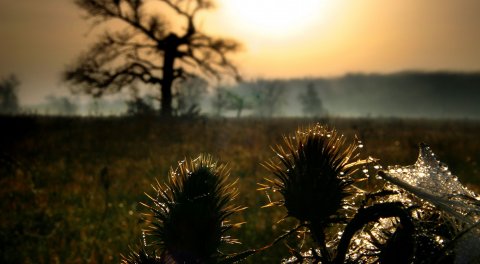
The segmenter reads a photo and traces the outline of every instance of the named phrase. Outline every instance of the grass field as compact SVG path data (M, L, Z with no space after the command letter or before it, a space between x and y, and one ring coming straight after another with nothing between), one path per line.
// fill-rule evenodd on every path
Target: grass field
M334 127L353 141L356 137L364 143L363 155L379 158L382 165L411 164L416 160L418 143L425 142L463 183L475 190L480 186L480 122L462 121L379 119L339 119L317 120L295 119L230 119L162 120L151 118L71 118L49 117L0 117L0 201L2 213L0 220L0 263L119 263L121 253L128 253L128 247L139 243L143 224L140 214L146 210L138 203L149 201L144 193L152 193L151 184L157 179L165 182L168 170L184 158L195 157L201 153L209 153L230 166L232 179L239 179L240 195L236 203L249 207L233 220L247 223L231 233L243 243L224 251L237 251L265 246L292 224L288 221L276 224L286 213L279 208L260 208L268 202L265 194L257 191L257 184L270 174L260 165L273 156L270 146L280 143L282 136L318 122ZM249 259L251 263L279 263L280 259L288 256L287 246L280 244Z

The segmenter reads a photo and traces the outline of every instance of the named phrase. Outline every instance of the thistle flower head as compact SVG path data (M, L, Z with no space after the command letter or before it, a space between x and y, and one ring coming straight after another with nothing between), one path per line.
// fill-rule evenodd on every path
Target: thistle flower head
M238 195L233 183L227 183L228 173L224 165L219 165L209 156L201 156L193 160L181 162L176 170L170 170L170 183L162 185L158 183L156 187L157 197L151 198L154 204L150 207L152 220L148 234L154 238L154 244L160 247L163 257L177 263L215 263L219 256L218 249L223 242L236 242L224 235L233 225L227 223L227 218L241 209L230 202Z
M284 199L279 203L287 208L289 216L294 217L303 222L327 223L330 217L334 216L338 210L342 208L345 200L351 193L350 186L353 182L351 174L356 171L358 153L356 144L345 145L345 138L334 131L318 124L304 131L298 131L295 135L284 137L284 146L277 146L275 150L279 161L273 160L267 163L266 167L275 175L274 179L267 180L271 183L262 185L266 188L272 188L280 192Z
M148 253L145 247L143 246L138 249L131 249L127 256L122 256L122 260L121 263L124 264L158 264L162 263L160 257L156 256L155 252Z

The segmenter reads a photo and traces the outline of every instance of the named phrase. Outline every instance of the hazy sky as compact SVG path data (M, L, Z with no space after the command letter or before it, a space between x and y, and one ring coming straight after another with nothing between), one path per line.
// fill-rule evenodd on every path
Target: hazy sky
M445 70L480 71L480 0L474 0L219 0L217 7L199 20L203 30L218 35L232 37L243 43L244 51L234 56L242 72L248 77L277 77L281 78L311 76L335 76L350 72L391 72L405 70ZM67 88L60 81L60 72L94 41L99 31L89 32L89 23L81 18L82 12L70 0L0 0L0 76L16 72L22 83L20 89L21 103L34 103L42 101L48 94L68 94Z

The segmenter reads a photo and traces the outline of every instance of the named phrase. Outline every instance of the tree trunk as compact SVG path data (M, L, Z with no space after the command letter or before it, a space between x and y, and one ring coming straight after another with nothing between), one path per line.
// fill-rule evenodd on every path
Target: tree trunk
M161 85L161 115L168 117L172 116L173 111L172 104L173 99L172 98L172 86L174 79L174 62L176 57L177 47L174 43L170 44L169 41L166 41L166 47L164 56L163 69L163 73Z
M242 100L237 110L237 118L240 118L244 105L243 100Z
M172 86L173 78L169 80L166 80L164 76L162 83L161 90L161 107L160 111L162 116L166 116L168 117L172 116L173 111L172 104Z

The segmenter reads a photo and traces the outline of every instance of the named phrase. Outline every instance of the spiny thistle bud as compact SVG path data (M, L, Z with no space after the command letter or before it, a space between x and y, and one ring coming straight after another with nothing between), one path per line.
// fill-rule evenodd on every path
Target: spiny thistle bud
M123 258L121 263L124 264L161 264L162 262L160 258L161 257L156 256L155 252L147 253L145 246L143 246L136 250L131 249L131 251L126 256L122 256Z
M345 198L351 194L350 186L353 182L351 174L355 172L358 165L366 163L365 161L358 161L357 145L353 144L345 146L345 138L334 131L318 124L304 131L299 131L293 136L284 136L284 145L274 149L280 162L272 160L265 164L266 168L270 170L276 177L272 179L267 179L268 184L261 184L264 189L272 189L279 192L283 197L283 201L271 203L285 206L288 211L288 215L296 218L304 223L326 224L330 222L330 218L336 214L343 207Z
M232 243L237 242L224 234L235 225L227 223L228 217L242 209L232 204L232 200L237 196L237 190L234 186L235 182L227 183L228 172L225 165L217 165L210 156L201 156L193 160L181 162L176 170L171 170L168 184L158 184L155 188L158 197L152 198L153 206L147 206L152 213L148 217L152 219L147 234L153 238L152 246L160 249L160 258L159 263L218 263L224 256L220 254L218 249L222 243Z

